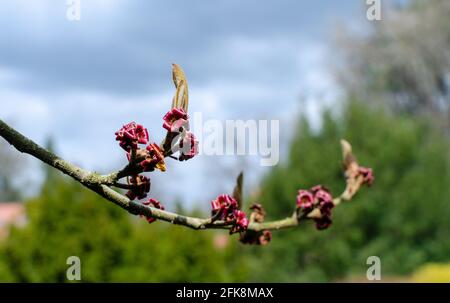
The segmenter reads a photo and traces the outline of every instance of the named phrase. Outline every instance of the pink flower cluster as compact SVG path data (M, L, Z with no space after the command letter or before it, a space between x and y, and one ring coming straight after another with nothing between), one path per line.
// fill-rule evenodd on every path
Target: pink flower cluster
M257 245L268 245L272 238L272 234L270 230L264 230L259 232L251 231L246 231L240 234L240 236L239 241L244 244Z
M163 120L164 121L163 126L168 132L176 132L174 133L182 132L184 128L185 129L189 130L189 125L188 114L181 108L172 108L171 110L164 115Z
M297 197L297 208L306 214L310 212L314 209L319 209L321 216L313 219L316 223L316 228L320 230L326 229L331 225L332 221L331 219L332 213L331 211L334 206L333 199L328 189L327 189L321 185L317 185L308 190L299 190Z
M127 153L127 158L131 166L138 171L127 178L128 185L123 188L128 188L128 192L125 194L130 200L139 199L144 199L150 191L151 186L151 182L149 178L138 173L141 171L143 172L152 171L157 168L163 171L165 170L164 156L162 151L156 143L152 143L144 148L139 148L139 144L149 144L149 137L147 129L133 121L123 126L120 130L115 133L117 142L118 140L120 145ZM165 209L156 199L150 199L142 204L149 205L159 209ZM145 217L150 224L156 220L152 217Z
M143 203L144 205L153 207L159 209L164 210L165 208L158 200L151 198ZM148 216L147 215L146 219L148 223L152 223L157 220L154 217Z
M138 144L147 144L149 139L148 130L141 125L135 122L131 122L123 126L120 130L115 133L116 137L116 141L119 141L120 146L126 151L128 152L133 149L137 149Z
M165 170L164 161L164 156L162 151L160 147L156 143L152 143L145 148L147 152L144 159L139 164L142 168L144 172L152 171L156 168L158 168L163 171Z
M119 144L127 153L127 158L131 167L138 171L127 179L128 183L125 187L129 189L126 195L130 200L146 198L150 190L151 183L149 178L138 173L141 172L148 172L157 169L165 172L164 152L158 144L154 143L149 144L149 137L148 130L140 124L132 122L122 126L122 128L115 132L116 140ZM170 133L182 133L179 143L180 156L178 160L182 161L190 159L198 153L198 142L193 134L189 130L189 122L187 113L182 108L172 108L163 118L164 122L163 127ZM245 215L237 210L233 212L233 218L238 228L242 228L247 225ZM160 202L152 198L142 204L147 205L160 209L164 209ZM156 220L152 217L146 217L147 220L150 224ZM139 144L148 145L144 148L139 148ZM228 214L226 218L232 218Z
M264 230L256 232L257 231L250 231L246 230L246 231L240 233L240 242L247 244L266 245L270 242L272 238L272 234L270 230ZM255 202L249 209L253 211L250 216L250 222L264 223L265 211L261 204Z
M181 151L179 159L180 161L184 161L192 158L196 155L198 154L198 142L195 137L193 133L189 132L186 132L185 136L183 138L180 142L179 146Z
M137 199L135 198L141 199L145 198L150 190L151 184L150 179L145 176L139 175L138 175L128 178L128 181L129 185L131 185L131 189L126 193L126 196L131 200Z
M117 140L122 148L127 151L127 158L129 162L133 161L142 168L143 172L152 171L156 168L161 169L163 172L165 169L164 156L160 147L155 143L151 143L145 148L139 148L138 144L147 144L149 141L149 137L147 129L134 121L123 126L120 130L115 133Z
M223 194L217 197L216 199L211 202L212 210L212 216L215 216L219 214L220 219L226 222L233 223L233 227L230 229L230 233L234 233L246 230L248 226L249 222L246 216L245 212L238 209L238 204L236 200L229 195Z
M189 131L189 118L187 113L181 108L172 108L163 118L164 121L163 126L169 133L180 133L182 136L178 144L180 152L179 160L184 161L192 158L198 154L198 142L195 137L193 133Z
M372 168L360 167L358 169L358 174L363 177L363 184L368 184L366 185L371 186L373 183L375 178L373 174Z

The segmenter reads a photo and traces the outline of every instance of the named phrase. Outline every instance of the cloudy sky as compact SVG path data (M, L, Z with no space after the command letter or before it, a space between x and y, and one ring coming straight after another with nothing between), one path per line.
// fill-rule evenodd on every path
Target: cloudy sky
M313 121L317 118L321 102L332 102L338 93L327 66L334 56L329 47L333 28L339 23L357 24L365 21L363 2L359 0L335 1L331 0L313 1L284 0L278 1L231 0L217 1L81 0L81 21L68 21L66 1L45 0L2 1L0 11L0 117L42 145L48 136L54 137L59 155L86 168L106 172L125 164L124 156L114 140L114 133L122 124L134 120L149 127L151 139L159 142L164 136L161 117L168 110L174 90L171 78L171 63L175 62L181 65L187 74L190 90L190 112L201 112L204 119L280 119L281 143L287 144L290 128L299 110L305 111ZM183 198L187 202L201 201L213 198L216 190L226 190L229 185L224 179L228 172L236 172L245 160L234 157L223 159L208 159L205 154L186 163L168 162L169 173L157 176L153 183L154 194L171 199ZM262 169L255 167L250 177L260 175Z

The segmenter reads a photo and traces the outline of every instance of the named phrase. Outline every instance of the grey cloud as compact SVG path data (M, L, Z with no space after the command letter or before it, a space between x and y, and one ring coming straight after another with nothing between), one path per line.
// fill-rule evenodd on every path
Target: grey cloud
M170 86L170 63L176 61L184 66L192 83L202 84L215 78L261 81L274 85L293 76L292 62L303 42L322 34L326 19L349 13L355 6L355 1L311 1L307 2L291 0L277 1L240 1L236 0L220 1L117 1L117 12L110 14L94 9L91 1L82 1L82 21L70 22L65 19L64 5L46 7L41 26L28 22L17 23L18 8L12 4L0 11L0 22L2 37L8 37L0 41L0 68L13 69L23 76L15 81L17 88L43 92L98 91L114 94L132 95L167 90ZM266 42L270 46L273 42L274 52L270 48L258 55L257 51L247 54L231 48L230 41L238 38ZM277 49L276 41L285 41L285 49ZM16 5L27 5L23 0Z

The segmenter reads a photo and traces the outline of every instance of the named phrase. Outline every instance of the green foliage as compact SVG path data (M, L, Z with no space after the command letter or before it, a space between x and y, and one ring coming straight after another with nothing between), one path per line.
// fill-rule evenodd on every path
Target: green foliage
M339 118L333 118L328 112L323 115L323 126L319 132L312 132L303 118L300 124L298 132L292 143L289 157L283 165L273 170L264 180L259 198L271 216L279 218L290 215L295 205L296 189L309 187L320 183L329 187L336 196L345 188L341 168L340 137L349 140L360 163L373 168L376 178L373 188L363 188L351 202L345 203L334 210L332 227L324 231L316 231L312 222L305 222L298 229L276 232L270 245L262 249L249 249L259 260L254 262L253 279L265 281L324 281L341 278L347 275L365 275L367 257L374 255L381 257L383 274L406 274L425 262L437 262L450 260L450 243L447 238L450 227L450 157L448 140L423 121L405 117L395 117L380 110L371 109L359 103L350 103Z
M417 0L403 1L403 5L393 6L386 5L383 22L373 23L369 30L362 34L352 31L338 34L335 53L342 53L343 57L333 60L339 64L337 79L346 93L359 99L376 104L382 104L400 113L410 113L416 115L426 115L431 118L433 123L445 130L450 129L450 84L448 77L450 70L450 59L449 55L450 41L450 20L448 16L450 12L450 2L445 0L436 0L432 2Z
M0 243L0 281L39 282L66 282L66 271L69 267L65 260L70 256L78 256L81 260L81 277L83 282L134 281L138 282L217 281L246 280L247 270L242 258L235 259L236 245L232 244L223 249L216 248L213 244L214 232L195 231L159 222L150 225L143 219L135 218L72 181L53 175L47 181L39 197L27 202L28 224L23 228L13 228L10 235L4 243Z
M27 202L28 224L22 228L13 228L10 237L0 245L0 281L66 282L67 257L75 255L81 258L82 281L156 282L253 281L331 281L349 276L365 276L367 257L374 255L381 257L382 275L404 275L410 273L423 264L433 262L448 262L450 254L448 235L450 228L450 156L448 139L424 120L397 116L355 102L347 104L339 117L334 117L328 112L323 113L323 127L317 131L311 130L305 119L301 119L287 159L264 178L258 199L265 206L270 219L278 219L291 214L295 205L295 196L299 188L307 188L320 183L328 186L336 196L344 189L339 141L342 137L349 140L360 163L373 168L376 178L373 188L362 188L353 201L340 205L333 213L334 222L329 230L317 231L312 222L303 222L299 228L274 232L272 243L264 247L241 246L234 235L225 248L217 248L213 238L224 231L196 231L159 222L149 225L143 220L128 214L72 181L53 174L48 179L39 197Z

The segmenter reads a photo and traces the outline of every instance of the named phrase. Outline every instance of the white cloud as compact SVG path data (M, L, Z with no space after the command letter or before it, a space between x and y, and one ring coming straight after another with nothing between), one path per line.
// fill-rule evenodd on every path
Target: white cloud
M1 118L14 124L18 129L29 130L30 136L32 136L38 140L42 140L41 132L42 134L49 130L51 122L50 121L52 117L51 113L51 109L48 103L44 100L38 97L24 93L15 91L8 91L0 90L1 110L2 117ZM37 130L37 125L41 130Z

